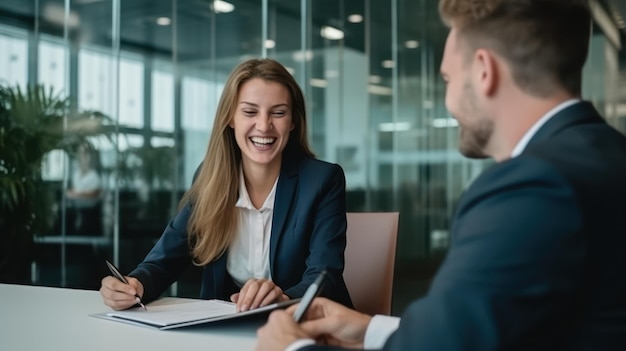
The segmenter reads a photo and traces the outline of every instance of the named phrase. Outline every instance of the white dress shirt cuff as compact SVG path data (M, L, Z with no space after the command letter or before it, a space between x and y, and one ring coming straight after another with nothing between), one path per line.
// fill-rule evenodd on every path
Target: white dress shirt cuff
M391 316L381 315L375 315L371 320L367 328L364 340L364 349L382 349L390 335L397 329L400 322L400 318Z
M296 351L303 347L315 344L315 341L312 339L298 339L290 344L284 351Z

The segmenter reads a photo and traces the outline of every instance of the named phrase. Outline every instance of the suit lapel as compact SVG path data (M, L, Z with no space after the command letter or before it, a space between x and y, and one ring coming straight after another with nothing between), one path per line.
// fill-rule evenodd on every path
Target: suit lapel
M283 163L276 190L270 241L270 268L273 274L276 249L279 239L283 235L285 223L288 216L293 209L292 204L298 180L298 161L297 156L292 157L287 153L285 153Z

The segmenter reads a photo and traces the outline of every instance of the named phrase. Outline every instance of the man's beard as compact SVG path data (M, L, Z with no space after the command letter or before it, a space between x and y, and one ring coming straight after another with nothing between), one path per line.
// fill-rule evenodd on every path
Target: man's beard
M477 107L475 95L469 82L466 82L463 89L464 97L461 113L468 122L464 125L459 124L459 131L460 135L459 146L459 151L465 156L469 158L487 158L491 156L486 153L485 149L490 140L493 133L494 123Z

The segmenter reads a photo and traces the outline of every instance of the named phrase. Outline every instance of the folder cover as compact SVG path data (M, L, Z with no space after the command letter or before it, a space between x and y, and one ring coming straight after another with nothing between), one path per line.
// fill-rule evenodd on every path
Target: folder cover
M224 320L239 318L259 314L267 313L278 308L284 308L300 301L300 299L294 299L268 305L251 310L240 312L236 312L236 304L221 300L208 300L181 298L163 298L146 305L147 311L139 307L121 311L114 311L89 315L93 317L164 330L178 328Z

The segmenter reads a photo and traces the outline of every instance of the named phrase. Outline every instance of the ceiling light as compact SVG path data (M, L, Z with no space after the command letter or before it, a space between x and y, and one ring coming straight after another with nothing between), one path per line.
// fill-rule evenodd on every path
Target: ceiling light
M339 40L344 38L344 32L334 27L330 26L322 26L320 33L322 37L323 37L330 40Z
M168 17L159 17L156 19L156 23L161 26L167 26L171 24L171 19Z
M232 4L228 2L221 0L215 0L213 3L213 8L216 13L228 13L232 12L235 8L236 7Z
M376 84L382 82L382 77L381 77L377 75L370 75L368 79L369 83Z
M376 95L381 95L390 96L394 93L393 92L392 88L384 86L372 84L369 84L367 88L368 93Z
M265 42L265 48L272 49L274 48L276 44L274 40L268 39Z
M323 88L327 87L327 81L324 79L315 78L311 78L310 81L310 85L314 87Z
M393 68L394 66L394 62L391 60L385 60L380 64L385 68Z
M297 51L292 54L292 56L293 60L299 62L312 60L313 56L314 56L312 51L310 50L306 50L304 51Z
M292 75L294 75L296 71L295 70L293 67L288 66L284 66L287 71Z
M359 14L353 14L349 16L348 17L348 21L352 23L361 23L363 20L363 16Z
M330 78L328 79L337 78L339 76L339 72L336 70L326 70L324 73L325 78Z
M434 118L432 122L433 127L438 128L456 127L458 124L457 120L452 118Z
M407 131L411 129L411 123L407 122L389 122L385 123L380 123L378 127L379 131L384 132L388 132Z
M404 43L404 44L406 48L410 49L414 49L419 47L419 42L415 40L409 40Z
M66 25L70 28L77 28L80 24L80 17L76 11L69 11L69 16L66 17L66 15L64 7L58 4L53 3L49 3L44 6L43 12L43 17L50 22L56 24L63 26Z

